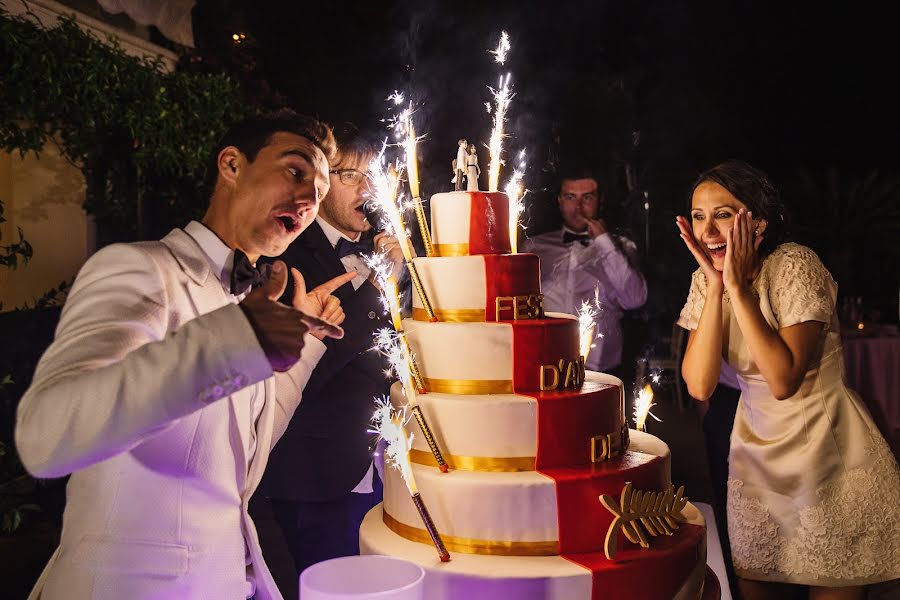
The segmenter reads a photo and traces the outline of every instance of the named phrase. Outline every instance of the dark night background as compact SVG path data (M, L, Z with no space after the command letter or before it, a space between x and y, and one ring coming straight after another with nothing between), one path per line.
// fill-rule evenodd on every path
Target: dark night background
M692 263L676 234L674 214L685 209L688 186L701 170L727 158L742 158L766 170L781 189L793 217L795 238L818 251L840 284L842 295L863 296L865 304L892 320L897 318L900 211L898 94L893 90L897 59L896 27L882 9L862 3L705 2L439 2L435 0L311 4L265 0L249 3L201 0L193 11L198 52L242 68L247 86L265 97L333 122L348 120L381 135L389 94L396 89L413 95L418 133L428 136L419 146L423 196L449 189L450 164L458 136L484 143L492 125L484 105L501 71L487 51L495 47L501 30L508 31L513 46L506 67L516 94L508 114L506 150L528 149L526 226L535 233L557 226L553 175L560 162L587 162L599 173L610 217L639 244L652 285L647 311L669 318L680 308ZM232 31L247 32L247 41L239 46L230 43ZM643 200L644 191L650 200L649 237ZM488 164L487 151L478 145L482 168Z

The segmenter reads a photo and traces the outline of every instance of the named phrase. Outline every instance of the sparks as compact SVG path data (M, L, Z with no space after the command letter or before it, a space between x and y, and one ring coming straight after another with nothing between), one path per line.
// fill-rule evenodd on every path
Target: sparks
M636 429L639 431L645 431L646 420L648 415L652 417L659 422L661 420L651 413L650 410L655 405L653 402L654 393L651 385L647 384L639 393L635 401L634 414Z
M582 301L582 305L578 312L579 334L581 356L586 361L591 348L593 347L593 342L596 326L593 318L597 315L597 311L586 301Z
M387 257L386 253L375 253L371 255L362 256L364 263L370 268L381 291L381 298L384 308L390 315L396 332L402 331L401 310L401 296L396 279L393 274L393 264Z
M502 144L504 136L504 125L509 104L514 95L509 86L511 74L507 73L505 77L501 74L497 90L490 88L494 98L493 125L489 146L490 157L489 172L489 191L497 192L499 183L499 174L502 162Z
M524 204L522 200L527 192L522 185L522 179L524 175L525 165L525 150L523 149L518 156L518 162L512 176L505 186L504 190L508 197L509 201L509 232L512 254L517 254L517 244L519 228L519 220L521 215L524 210Z
M396 90L392 94L387 97L386 100L391 101L396 105L401 105L404 101L404 97L402 93Z
M409 453L413 439L413 434L408 433L405 426L409 419L405 410L395 410L387 397L376 398L376 409L372 419L372 424L379 437L386 441L385 461L400 472L411 494L418 493L409 457Z
M507 54L511 47L508 34L504 31L502 31L498 46L496 50L490 50L489 52L494 55L496 62L502 65L505 63Z
M399 172L402 167L398 162L388 163L385 154L388 145L386 139L378 156L370 165L372 186L371 201L377 209L379 209L386 218L385 224L389 234L397 238L406 261L412 261L408 235L401 212L402 198L398 204L399 178Z

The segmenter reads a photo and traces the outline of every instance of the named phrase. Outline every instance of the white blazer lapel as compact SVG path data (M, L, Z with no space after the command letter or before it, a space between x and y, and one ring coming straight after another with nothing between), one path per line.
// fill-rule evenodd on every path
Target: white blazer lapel
M162 240L170 249L177 260L192 281L189 285L188 296L192 299L197 316L218 309L234 301L225 290L219 278L211 271L208 258L194 239L181 229L175 229ZM247 464L246 450L249 446L252 425L250 415L244 415L234 393L229 398L229 410L232 422L235 423L239 439L233 444L238 455L238 464ZM238 481L239 489L244 489L245 481ZM243 477L247 471L241 470L239 476ZM257 448L261 447L258 441Z

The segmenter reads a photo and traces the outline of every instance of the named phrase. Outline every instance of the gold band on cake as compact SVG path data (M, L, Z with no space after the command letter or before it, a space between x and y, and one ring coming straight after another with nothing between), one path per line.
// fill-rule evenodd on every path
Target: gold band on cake
M451 470L487 472L519 472L535 470L535 457L485 457L450 455L446 455L442 457ZM410 449L409 456L411 463L434 467L440 467L432 453L416 449Z
M435 244L433 245L435 256L444 257L469 256L469 243L457 243L455 244Z
M507 556L550 556L559 554L559 544L557 540L535 542L484 540L446 535L442 534L441 537L445 547L451 551L472 554ZM388 528L401 537L418 543L431 544L432 540L427 530L410 526L400 522L383 510L383 521Z
M485 310L481 309L434 309L434 313L440 322L485 322ZM419 321L429 321L431 320L427 312L422 308L414 307L412 314L413 319Z
M471 380L441 379L427 378L423 378L428 392L462 395L495 394L504 394L513 393L513 382L510 380Z

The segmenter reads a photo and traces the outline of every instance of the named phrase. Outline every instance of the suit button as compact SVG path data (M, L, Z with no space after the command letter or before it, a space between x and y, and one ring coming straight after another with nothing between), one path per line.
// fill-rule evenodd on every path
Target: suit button
M373 311L369 311L368 316L369 319L375 319L377 316L375 312Z

